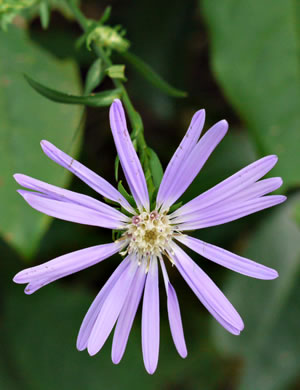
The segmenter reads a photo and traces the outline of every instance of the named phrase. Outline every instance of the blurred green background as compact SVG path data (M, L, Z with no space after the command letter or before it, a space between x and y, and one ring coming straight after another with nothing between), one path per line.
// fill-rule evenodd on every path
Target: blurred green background
M54 103L38 95L24 80L23 72L58 90L80 94L88 68L95 57L84 48L76 49L75 42L82 31L59 1L53 1L58 7L52 13L48 29L42 29L37 14L18 15L0 36L0 180L1 314L0 390L100 389L221 390L300 390L300 285L300 63L300 0L224 0L174 1L141 0L137 2L121 0L108 1L82 0L81 10L90 18L99 19L107 5L112 5L111 23L124 26L133 52L139 55L170 83L188 92L186 99L170 98L144 81L130 66L126 67L127 87L135 106L143 118L147 143L156 151L165 167L185 132L192 115L197 109L207 108L206 129L216 121L226 117L231 129L183 198L188 200L261 156L277 154L280 160L270 175L283 177L284 184L280 192L290 195L286 204L225 225L198 231L195 236L277 269L280 277L273 281L254 280L221 268L193 253L193 257L222 289L243 317L246 328L238 338L227 333L205 310L174 269L170 276L179 296L189 356L184 360L178 356L172 342L167 319L165 294L161 293L161 341L159 365L155 375L149 376L144 370L141 351L140 311L135 321L124 358L117 367L110 360L111 337L100 353L94 357L76 351L75 342L82 319L96 294L120 261L118 256L46 287L31 296L23 295L23 286L12 283L12 276L21 269L78 249L110 241L112 236L105 230L52 219L30 208L17 193L12 174L18 172L83 193L97 196L88 187L44 156L39 146L40 139L48 139L114 184L114 165L115 151L109 127L107 108L87 108ZM111 82L106 80L100 90L111 87ZM116 63L124 63L117 56Z

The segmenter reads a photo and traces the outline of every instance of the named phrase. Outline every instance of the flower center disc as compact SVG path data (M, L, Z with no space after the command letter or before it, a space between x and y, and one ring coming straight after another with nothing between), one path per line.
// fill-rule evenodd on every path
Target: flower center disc
M128 253L135 253L141 256L157 255L158 256L164 252L169 247L169 243L172 238L173 233L173 229L169 222L168 217L164 214L160 214L156 211L152 211L151 213L144 212L139 215L132 218L132 222L128 226L127 231L125 234L129 240Z
M157 240L158 235L156 229L151 229L153 230L146 230L144 236L144 240L148 243L153 245Z

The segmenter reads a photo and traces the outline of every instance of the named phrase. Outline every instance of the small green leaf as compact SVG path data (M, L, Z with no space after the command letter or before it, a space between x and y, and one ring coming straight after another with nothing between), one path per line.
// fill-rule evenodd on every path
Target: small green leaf
M46 0L42 0L44 1L41 1L39 9L40 13L40 18L43 29L47 29L49 25L50 17L50 11L49 6Z
M156 190L155 186L153 184L152 176L150 168L149 168L145 170L145 177L147 185L150 200L150 202L152 198L155 190Z
M112 7L111 6L107 6L105 9L103 14L99 22L99 24L103 24L107 22L110 16Z
M172 205L169 211L169 213L171 213L175 211L179 208L181 207L183 202L181 201L177 203L173 205Z
M117 240L121 237L122 233L120 230L112 230L112 241L116 241Z
M131 139L134 140L135 140L140 132L143 131L143 124L142 119L138 112L136 111L134 111L133 116L133 122L132 124L133 130L131 134Z
M115 161L115 178L118 183L118 175L119 165L120 159L119 161L119 157L117 154Z
M100 85L103 80L105 76L105 68L103 63L103 59L97 58L92 64L89 69L87 75L85 84L84 93L86 95L90 94L94 89Z
M128 193L122 184L122 183L121 179L118 184L118 189L119 191L130 204L132 207L136 208L136 205L133 196Z
M151 148L147 148L147 153L148 151L150 169L153 180L153 183L156 188L158 188L161 182L163 175L163 169L159 159L156 153Z
M81 48L84 45L86 45L86 47L90 52L91 48L91 47L86 44L89 35L93 30L93 29L97 27L98 24L94 22L90 22L90 24L82 35L77 39L75 43L75 47L77 50Z
M34 80L25 74L24 76L33 89L34 89L42 95L47 98L53 101L68 104L83 104L88 106L99 107L103 107L108 106L117 98L121 98L121 92L119 89L109 90L106 91L84 96L80 96L69 94L52 89L45 86Z
M110 78L115 79L119 79L125 81L127 80L125 76L125 65L112 65L106 69L106 73Z
M138 148L137 141L138 140L134 139L133 138L132 143L134 147L135 151L137 151L137 146Z
M152 210L156 209L156 201L158 190L158 188L155 188L151 195L150 200L150 210Z
M116 202L109 199L105 197L103 197L104 201L109 204L112 205L119 207L120 207L119 203Z
M141 59L137 56L127 51L120 52L120 54L128 63L135 67L138 72L148 81L156 87L168 95L175 97L186 97L187 93L173 87L159 76L152 68Z

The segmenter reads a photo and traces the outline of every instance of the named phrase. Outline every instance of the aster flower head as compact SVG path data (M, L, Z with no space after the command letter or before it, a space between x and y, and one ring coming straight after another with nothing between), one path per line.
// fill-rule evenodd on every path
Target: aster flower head
M95 246L64 255L40 265L20 271L13 280L17 283L28 283L25 292L30 294L53 281L98 263L119 251L123 259L100 291L85 316L78 335L77 344L78 351L86 349L91 356L99 352L114 327L112 350L112 361L117 364L122 358L137 309L142 298L142 348L145 368L151 374L156 370L159 352L160 317L159 300L159 267L161 268L167 297L167 308L171 332L177 351L184 358L187 353L179 305L176 293L168 277L166 263L172 263L205 307L225 329L238 336L244 326L241 317L215 284L189 256L182 247L188 247L208 259L225 267L245 275L260 279L274 279L279 275L272 269L190 236L186 232L229 222L283 202L286 197L278 195L266 195L282 186L281 178L260 179L277 163L277 157L272 155L256 161L174 211L170 211L172 205L178 200L195 178L215 148L227 132L228 124L223 120L215 124L200 138L205 118L205 110L200 110L194 115L187 132L167 167L158 190L155 207L151 209L145 175L128 133L124 111L120 100L115 100L110 109L110 120L112 132L122 168L136 205L132 206L124 196L105 180L48 142L43 140L40 145L47 156L70 171L101 195L122 207L116 208L88 196L60 188L21 174L15 174L16 181L27 190L18 190L30 206L50 216L73 222L118 230L119 238L114 242Z

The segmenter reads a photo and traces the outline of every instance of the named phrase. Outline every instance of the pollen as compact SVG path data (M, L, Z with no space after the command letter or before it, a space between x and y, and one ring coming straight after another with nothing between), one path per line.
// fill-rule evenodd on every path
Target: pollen
M168 216L164 214L160 214L156 211L152 211L151 213L145 212L133 217L130 223L128 223L127 228L123 235L124 238L128 240L128 247L126 252L129 254L134 253L140 257L159 256L170 248L170 243L173 237L174 231L172 225L170 224Z

